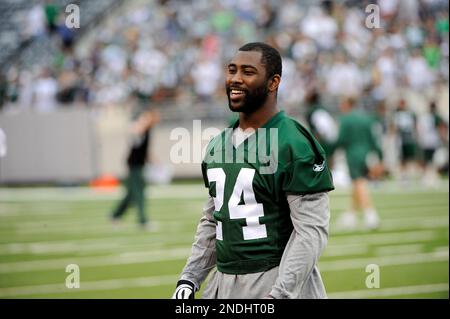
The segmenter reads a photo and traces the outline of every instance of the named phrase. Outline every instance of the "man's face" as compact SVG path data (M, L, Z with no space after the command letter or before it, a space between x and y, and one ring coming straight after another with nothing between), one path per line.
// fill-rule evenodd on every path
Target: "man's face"
M227 68L226 75L226 91L229 103L229 107L231 111L235 112L252 113L260 108L266 100L268 95L268 81L266 78L266 71L265 67L261 62L262 53L257 51L238 51L238 52L231 61Z

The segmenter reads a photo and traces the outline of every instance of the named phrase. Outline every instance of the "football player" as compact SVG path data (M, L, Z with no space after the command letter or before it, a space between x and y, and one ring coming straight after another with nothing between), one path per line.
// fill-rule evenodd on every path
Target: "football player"
M347 165L352 183L352 200L351 209L341 214L337 222L338 227L344 230L355 230L358 223L357 212L362 209L365 227L369 230L379 228L380 220L378 214L374 206L367 183L368 178L376 179L382 177L384 169L378 131L380 124L371 116L363 110L357 107L356 100L352 98L344 98L340 106L342 113L340 120L339 132L335 147L344 149L346 156Z
M326 293L317 264L320 256L327 243L329 223L329 203L328 192L334 189L331 174L327 166L324 151L312 135L300 124L277 108L277 91L281 81L282 69L281 57L277 50L265 43L248 43L240 48L227 66L226 75L226 89L230 111L239 112L239 120L209 142L202 166L203 179L209 193L197 230L191 254L183 270L172 298L179 299L192 298L212 269L216 267L201 297L222 299L235 298L326 298Z

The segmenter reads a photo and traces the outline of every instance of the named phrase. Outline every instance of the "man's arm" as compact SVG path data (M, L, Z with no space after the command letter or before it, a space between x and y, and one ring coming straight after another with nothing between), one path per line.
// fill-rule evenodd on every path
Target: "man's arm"
M288 195L287 198L289 205L294 229L283 254L279 269L279 276L271 291L270 296L279 299L285 299L296 298L293 291L298 291L298 287L302 287L316 265L321 254L327 245L330 213L329 210L329 200L327 191L319 193L304 195Z
M132 123L129 130L132 135L134 135L138 136L144 133L145 131L159 123L160 119L159 111L154 110L156 111L148 111L144 112L139 116L137 120Z
M214 211L214 201L210 195L204 206L203 211L203 215L198 225L194 243L193 242L191 255L188 259L186 264L181 274L180 279L192 282L195 286L196 290L198 290L210 271L216 264L216 251L215 247L216 235L216 224L212 215Z

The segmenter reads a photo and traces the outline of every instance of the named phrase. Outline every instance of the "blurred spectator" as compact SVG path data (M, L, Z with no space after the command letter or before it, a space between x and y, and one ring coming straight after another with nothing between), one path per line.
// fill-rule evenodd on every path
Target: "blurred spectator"
M320 143L324 150L330 167L332 167L331 163L332 149L333 144L336 142L338 133L338 127L328 110L322 106L319 93L315 90L313 90L306 95L306 119L309 127L312 133Z
M24 23L23 35L26 38L38 37L45 34L47 30L46 26L47 26L46 16L45 13L44 8L41 3L36 3L27 14Z
M319 7L313 7L315 6L309 8L307 16L303 19L300 28L304 34L311 38L315 40L320 48L326 50L330 50L334 48L336 44L336 36L338 32L338 26L335 20L322 9Z
M59 10L58 5L54 2L56 1L48 0L46 2L45 8L45 12L47 24L48 29L50 33L53 33L57 28L57 21L59 13Z
M35 83L33 93L33 107L36 111L41 112L48 112L57 109L56 96L58 89L58 83L51 74L49 68L44 68L41 72L41 74Z
M412 55L408 60L405 68L407 80L409 85L411 89L419 92L423 92L432 85L434 78L433 74L430 69L426 61L418 49L414 49Z
M355 63L350 61L344 53L337 54L329 72L326 81L326 85L327 93L333 96L350 96L355 97L359 96L362 92L363 86L363 77L360 69Z
M193 66L191 73L192 78L193 78L195 94L199 96L200 101L205 102L211 102L215 92L219 87L223 80L222 73L223 73L220 64L212 59L204 60L200 58L196 65Z
M445 134L446 126L443 120L437 112L435 103L433 100L429 105L429 109L418 117L418 144L421 150L421 160L424 172L423 177L423 181L425 185L432 186L436 185L438 178L437 168L434 162L434 156L437 149L443 144L442 138Z
M393 115L393 126L397 136L400 153L400 180L407 182L412 178L412 175L417 168L417 119L415 113L408 109L405 99L400 99L398 106Z

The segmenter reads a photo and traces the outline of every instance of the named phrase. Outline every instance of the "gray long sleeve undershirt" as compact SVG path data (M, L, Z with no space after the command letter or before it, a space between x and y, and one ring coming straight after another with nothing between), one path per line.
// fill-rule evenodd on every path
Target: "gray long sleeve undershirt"
M275 298L279 299L290 298L307 298L318 297L325 298L326 296L320 275L316 266L320 256L327 244L330 214L328 193L317 193L308 195L288 195L287 197L291 213L291 218L293 223L294 229L284 251L279 270L279 275L274 285L270 294ZM304 287L307 282L309 287Z

